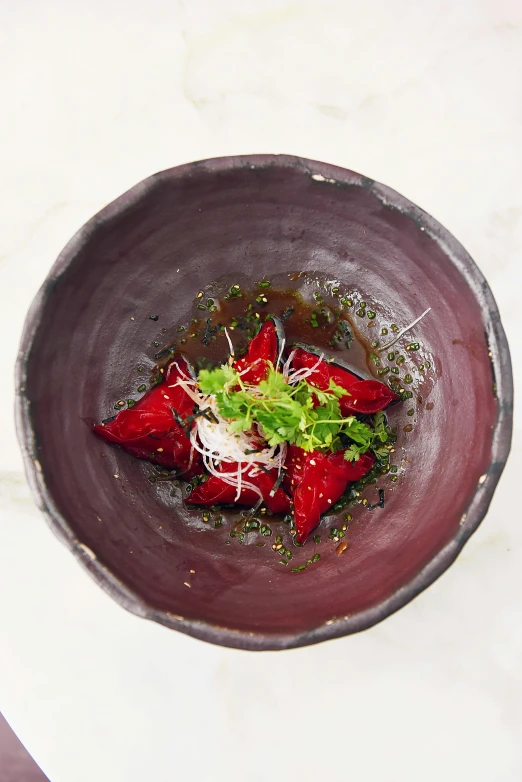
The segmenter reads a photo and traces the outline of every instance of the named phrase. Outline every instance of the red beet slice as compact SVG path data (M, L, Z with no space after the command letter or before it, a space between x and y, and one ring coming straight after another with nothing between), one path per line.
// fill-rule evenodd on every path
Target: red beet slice
M236 361L234 367L238 372L243 373L241 377L244 382L253 384L257 384L266 378L268 371L268 362L275 364L277 360L278 344L278 339L274 323L270 319L263 324L259 333L251 340L246 355Z
M211 475L208 480L193 489L186 501L190 504L201 505L209 507L218 504L235 504L252 507L257 503L260 498L256 492L247 488L242 488L240 496L236 501L236 487L230 485L215 475ZM243 480L248 482L258 487L263 496L264 503L272 513L288 513L291 509L289 496L279 487L273 497L269 495L277 480L277 469L267 472L260 472L253 476L243 474ZM224 464L220 471L233 473L237 472L238 464Z
M326 455L318 452L307 452L292 447L297 450L289 449L290 465L287 474L294 489L293 497L296 534L296 542L304 543L312 530L319 524L321 515L331 508L344 493L349 483L359 480L369 471L375 460L374 456L369 452L362 454L357 462L346 461L343 451Z
M131 408L120 411L112 420L94 427L94 431L107 441L115 443L139 458L145 459L172 469L178 469L187 480L202 471L200 454L194 451L191 464L191 444L186 429L175 420L172 410L174 409L182 421L192 414L194 403L182 387L174 385L180 377L189 377L189 369L183 358L179 357L169 367L166 373L166 380L149 391Z
M295 353L292 363L293 369L313 368L312 374L306 378L309 383L321 390L327 390L331 379L338 385L345 389L350 393L340 398L340 408L343 416L348 416L353 413L372 414L384 409L392 402L400 399L387 385L376 380L362 380L347 370L325 360L319 360L317 356L298 347Z

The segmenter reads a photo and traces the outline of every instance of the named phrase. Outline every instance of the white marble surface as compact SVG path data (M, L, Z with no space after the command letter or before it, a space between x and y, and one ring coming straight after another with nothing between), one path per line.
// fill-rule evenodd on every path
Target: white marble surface
M522 274L522 6L518 0L450 0L431 3L403 0L297 2L277 0L90 0L86 2L21 0L0 3L0 75L2 118L0 126L0 353L5 374L0 396L0 708L53 782L168 782L177 779L205 782L256 782L285 779L373 782L518 782L522 777L522 528L517 497L522 466L522 419L517 414L514 450L486 520L449 573L397 615L365 634L293 652L257 655L208 646L126 614L98 588L48 530L29 497L14 432L12 370L25 311L58 252L75 230L104 204L149 173L192 159L242 152L289 152L346 166L391 185L432 213L462 241L489 279L500 306L520 381L522 362L520 287Z

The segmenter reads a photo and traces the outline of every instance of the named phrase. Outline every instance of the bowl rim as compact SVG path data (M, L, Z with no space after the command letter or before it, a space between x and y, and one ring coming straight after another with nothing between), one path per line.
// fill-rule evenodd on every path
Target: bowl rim
M111 202L84 224L62 250L36 295L26 317L17 358L15 377L16 384L15 421L27 479L35 501L53 531L102 588L121 605L132 613L202 640L223 646L247 650L281 650L305 646L362 631L376 624L406 605L447 570L485 516L509 454L511 444L513 411L513 381L509 348L496 303L488 283L468 253L452 234L426 212L391 188L348 169L291 155L256 154L213 158L192 162L161 171L141 181ZM79 252L101 225L114 221L164 182L189 177L194 173L204 171L210 175L227 170L241 168L258 169L276 167L296 170L324 186L341 185L360 187L373 195L384 205L409 217L440 246L448 261L461 273L480 306L497 393L498 411L492 438L491 461L485 474L481 477L455 535L410 581L380 603L354 615L332 618L302 633L276 634L248 632L188 618L154 608L116 577L76 535L55 504L38 458L37 444L31 421L30 406L25 390L28 366L34 340L45 312L51 289L74 262Z

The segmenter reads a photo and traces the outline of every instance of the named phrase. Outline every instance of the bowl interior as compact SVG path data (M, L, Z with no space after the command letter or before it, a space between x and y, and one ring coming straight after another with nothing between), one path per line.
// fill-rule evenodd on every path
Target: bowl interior
M448 258L448 248L422 216L390 202L389 192L350 172L317 174L301 161L273 158L268 161L209 162L171 170L143 183L95 218L68 247L46 284L27 362L24 392L48 508L73 549L81 544L91 550L90 569L112 574L109 588L134 609L167 623L188 621L186 631L216 640L221 628L266 638L299 637L336 618L353 617L396 596L458 533L462 518L492 458L492 436L498 413L482 310L462 268ZM281 565L271 548L272 538L260 549L258 536L239 545L226 526L217 530L201 521L201 512L185 510L179 493L171 497L171 485L148 482L152 467L97 439L91 432L91 423L110 416L117 400L135 396L142 378L136 366L152 367L158 342L166 344L178 325L189 317L197 291L213 281L230 280L246 285L264 276L281 279L301 270L340 282L346 290L357 291L378 310L376 335L384 324L406 325L431 306L432 311L399 346L421 342L412 364L429 359L430 369L414 374L414 398L390 413L400 433L394 456L398 480L385 476L379 484L386 489L386 507L370 512L357 505L347 536L349 547L340 557L327 533L334 521L322 522L320 545L306 544L322 557L317 566L296 574ZM306 549L296 550L295 560L305 559ZM366 494L374 502L374 488Z

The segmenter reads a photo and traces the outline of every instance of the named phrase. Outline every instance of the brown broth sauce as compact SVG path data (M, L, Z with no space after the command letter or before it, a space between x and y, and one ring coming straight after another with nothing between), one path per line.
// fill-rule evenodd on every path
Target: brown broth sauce
M194 307L194 317L174 341L169 342L157 355L161 355L168 347L180 352L197 368L218 365L227 361L230 350L223 327L227 327L236 356L240 356L247 350L248 344L268 315L279 317L283 322L286 341L286 355L295 343L312 346L319 349L329 356L342 359L358 374L365 377L376 376L375 365L371 358L372 350L369 340L360 332L351 316L339 306L339 300L322 292L320 301L306 301L299 291L291 289L274 289L270 287L240 292L240 296L203 296L196 300ZM171 359L171 353L158 358L158 367L164 367ZM207 309L206 303L210 299L212 303L213 312Z

